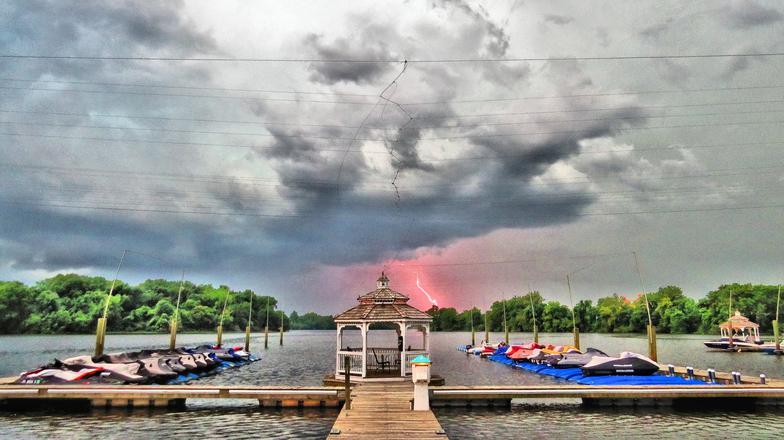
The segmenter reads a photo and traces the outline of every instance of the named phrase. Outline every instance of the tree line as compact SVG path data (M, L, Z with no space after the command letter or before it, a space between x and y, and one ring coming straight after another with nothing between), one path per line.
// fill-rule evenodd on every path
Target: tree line
M717 333L719 324L727 320L736 310L761 326L761 332L772 333L772 322L775 318L777 297L779 286L768 285L736 284L721 285L698 301L683 294L682 289L676 286L666 286L646 295L653 325L659 333ZM439 308L435 306L427 311L434 319L432 326L434 331L470 331L472 318L475 331L484 331L486 314L489 331L503 331L504 307L506 311L508 331L533 331L534 314L538 330L542 332L571 332L573 325L571 308L556 301L546 301L539 292L535 291L501 301L495 301L485 313L475 307L461 312L453 308ZM581 300L574 305L575 322L581 332L617 333L645 332L648 321L648 313L643 294L632 298L615 294L597 300L595 304L590 300Z
M102 315L111 281L104 278L70 274L61 274L38 282L31 286L15 281L0 283L0 334L40 334L91 333L95 331L97 320ZM295 312L288 316L278 310L278 300L272 296L258 295L250 290L231 290L228 286L198 285L185 280L182 284L179 314L179 330L184 331L213 331L218 324L225 302L226 308L223 318L224 331L243 331L247 325L251 299L252 298L252 331L263 331L268 309L270 331L277 331L283 322L284 329L321 328L334 328L331 317L308 313L300 316ZM135 286L118 280L115 285L108 309L108 332L167 332L175 309L180 282L152 278Z

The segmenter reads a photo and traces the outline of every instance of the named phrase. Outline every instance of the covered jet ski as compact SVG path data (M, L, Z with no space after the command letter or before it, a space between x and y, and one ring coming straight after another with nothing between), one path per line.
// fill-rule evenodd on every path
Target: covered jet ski
M613 375L651 375L659 371L659 365L648 357L632 352L622 352L619 357L594 356L590 361L581 367L583 375L588 376Z
M81 368L77 371L67 370L56 368L43 367L22 373L16 381L16 383L29 385L46 384L71 383L81 383L85 381L94 382L101 379L100 373L104 371L100 368L91 368L87 367Z
M148 381L146 376L140 374L141 365L135 362L127 363L117 363L95 362L93 357L85 355L66 359L62 361L56 360L51 366L55 368L62 368L70 370L77 370L83 368L99 368L108 373L110 377L128 383L139 383Z
M513 350L508 356L511 360L520 361L527 360L529 356L533 355L535 350L545 347L536 343L531 343L529 344L524 344Z
M546 363L555 368L572 368L581 367L591 361L595 356L610 357L607 354L597 349L588 347L585 352L586 353L571 352L560 354L549 355L545 360Z

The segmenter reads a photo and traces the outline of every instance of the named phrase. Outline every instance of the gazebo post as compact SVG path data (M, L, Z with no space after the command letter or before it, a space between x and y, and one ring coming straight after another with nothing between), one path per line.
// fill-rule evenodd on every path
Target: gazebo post
M429 333L430 333L429 324L424 324L425 333L424 342L425 340L424 347L425 351L427 352L427 356L430 357L431 356L430 352Z
M407 330L407 321L401 321L400 323L403 340L403 345L401 353L401 362L400 364L401 376L405 377L406 373L406 360L407 340L406 336Z
M336 346L337 344L336 351L336 374L339 374L340 370L341 362L341 356L340 352L342 347L342 331L343 325L339 323L336 327L337 332L336 339Z
M361 326L362 348L362 376L364 379L367 375L367 336L369 329L369 323L365 322Z

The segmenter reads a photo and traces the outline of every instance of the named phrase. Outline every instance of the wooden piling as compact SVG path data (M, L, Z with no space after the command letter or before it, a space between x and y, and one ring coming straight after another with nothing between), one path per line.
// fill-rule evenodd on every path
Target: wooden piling
M172 318L171 322L170 323L170 341L169 346L170 350L174 350L176 347L177 325L178 326L177 318Z
M573 331L573 335L574 347L580 350L580 333L578 328L574 326Z
M648 342L649 356L653 361L657 361L657 351L656 334L655 327L649 324L647 327L648 338Z
M283 346L284 325L284 313L281 309L280 327L280 331L279 346Z
M96 339L94 355L97 357L103 354L105 340L106 322L106 318L98 318L96 330Z
M221 323L221 325L217 326L216 330L217 332L217 346L221 348L222 342L223 327Z
M350 356L344 356L344 378L345 384L344 382L345 392L345 408L350 411L351 407L351 393L350 372L351 360Z
M251 351L250 350L250 344L251 328L250 323L247 327L246 325L245 339L244 350L247 352Z

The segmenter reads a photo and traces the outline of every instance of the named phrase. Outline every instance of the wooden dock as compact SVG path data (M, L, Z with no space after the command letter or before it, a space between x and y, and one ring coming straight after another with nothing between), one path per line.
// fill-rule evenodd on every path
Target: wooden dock
M432 411L412 411L413 383L409 382L399 383L365 383L356 385L352 391L351 409L347 410L344 406L337 419L328 438L333 440L346 439L445 439L446 435Z
M584 403L592 404L651 405L670 405L676 402L693 402L712 403L737 401L741 399L745 402L751 401L762 404L784 405L784 387L768 385L721 385L627 386L555 385L557 386L450 386L430 388L431 406L455 406L459 407L497 405L509 405L512 399L582 399Z
M71 402L87 403L94 407L166 407L172 405L183 405L187 399L201 398L218 399L248 399L257 400L262 407L339 407L345 397L343 389L338 387L280 387L244 386L142 385L0 385L0 400L22 404L37 401L42 403Z

